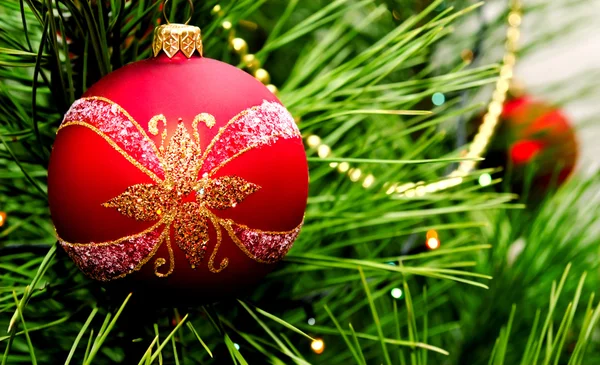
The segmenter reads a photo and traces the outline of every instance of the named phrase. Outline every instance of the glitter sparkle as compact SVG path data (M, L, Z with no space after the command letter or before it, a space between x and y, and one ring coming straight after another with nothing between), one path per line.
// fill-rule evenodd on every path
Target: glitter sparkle
M200 148L199 123L211 128L215 123L214 116L201 112L192 123L194 129L191 135L180 118L172 136L167 140L167 120L161 115L151 118L148 131L154 136L161 132L162 143L158 148L129 114L116 104L107 99L94 97L78 100L67 114L60 129L72 125L87 127L101 136L135 166L152 177L156 184L138 184L130 186L121 194L105 202L103 206L139 221L156 221L152 229L111 242L76 244L61 241L62 245L81 270L97 280L112 280L137 270L152 258L161 244L167 244L169 253L169 271L161 274L156 270L167 262L165 258L157 258L154 263L156 276L168 276L173 270L174 265L169 233L172 227L175 243L184 253L191 267L196 268L203 262L210 242L209 227L213 226L217 233L208 265L210 272L220 272L228 265L227 257L215 268L214 260L221 241L221 228L225 230L241 250L254 260L265 263L276 262L286 254L298 234L302 224L288 232L269 232L247 227L217 216L215 211L235 208L249 196L258 191L261 187L237 176L212 177L215 172L229 162L250 149L273 144L281 139L300 138L300 134L290 114L278 103L265 101L259 106L245 110L222 127L203 153Z

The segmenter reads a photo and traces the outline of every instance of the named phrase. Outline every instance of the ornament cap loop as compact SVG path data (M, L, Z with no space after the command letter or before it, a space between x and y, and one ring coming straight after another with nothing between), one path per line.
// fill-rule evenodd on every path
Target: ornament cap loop
M166 14L166 10L167 4L169 1L170 0L165 0L163 4L162 5L162 12L163 16L165 19L167 24L171 24ZM194 7L193 2L192 0L188 0L188 3L190 7L190 14L184 25L188 25L188 24L192 17L192 15L194 12Z
M154 29L153 50L154 57L158 56L162 50L170 59L179 51L188 58L189 58L197 51L201 57L203 53L203 48L201 36L201 31L199 27L183 24L177 24L173 23L160 26Z

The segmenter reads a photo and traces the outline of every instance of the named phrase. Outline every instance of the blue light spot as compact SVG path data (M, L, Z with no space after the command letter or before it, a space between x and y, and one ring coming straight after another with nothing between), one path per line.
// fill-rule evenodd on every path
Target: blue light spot
M437 92L432 95L432 101L434 105L438 106L442 105L445 101L445 96L443 93Z

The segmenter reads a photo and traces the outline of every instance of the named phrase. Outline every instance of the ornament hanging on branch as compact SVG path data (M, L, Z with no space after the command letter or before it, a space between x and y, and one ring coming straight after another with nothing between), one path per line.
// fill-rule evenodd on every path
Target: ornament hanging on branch
M307 161L299 131L291 115L268 89L248 74L228 64L202 57L200 28L183 24L166 24L156 28L153 46L154 58L128 65L104 77L71 106L58 131L49 166L49 196L51 212L60 243L81 270L94 279L108 281L126 277L142 287L198 290L206 298L216 298L257 282L287 253L298 234L302 224L308 189Z
M569 121L560 109L545 102L537 100L527 94L508 100L503 106L499 130L489 152L489 161L485 165L494 166L502 165L511 170L511 184L516 191L520 191L527 173L533 173L532 187L545 189L551 183L554 177L556 183L561 184L572 172L577 161L578 149L575 132Z

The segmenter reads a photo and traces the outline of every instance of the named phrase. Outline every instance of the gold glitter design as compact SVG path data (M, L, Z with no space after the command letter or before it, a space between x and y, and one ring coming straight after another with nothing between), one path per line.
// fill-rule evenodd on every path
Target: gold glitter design
M166 140L167 136L167 128L166 130L167 122L166 117L162 114L155 116L151 118L148 124L148 129L151 134L156 136L159 132L158 126L161 121L163 130L161 134L161 145L159 148L159 152L164 152L164 144Z
M222 209L234 208L247 197L260 189L258 185L248 182L242 178L235 176L224 176L213 180L209 180L197 194L198 203L204 201L210 208L224 210Z
M174 198L174 191L165 190L163 186L151 184L137 184L127 188L124 193L102 204L106 208L114 208L120 213L136 220L141 221L152 221L160 218L163 213L170 211Z
M165 180L156 185L150 184L139 184L128 187L123 193L102 205L108 208L114 208L122 214L139 221L158 220L162 215L167 214L165 230L170 230L172 221L177 245L184 253L192 269L198 267L204 258L209 238L207 219L213 224L217 233L217 241L209 259L208 269L216 274L228 266L228 259L224 258L217 269L214 262L222 240L219 221L208 209L226 209L235 207L251 194L257 191L260 187L236 176L226 176L211 180L207 176L196 181L202 163L199 143L193 140L183 123L178 123L177 129L166 147L162 143L159 149L159 157L165 172ZM162 273L157 270L167 262L164 258L158 258L154 264L155 274L160 277L168 276L173 270L172 248L169 239L167 239L170 260L168 272ZM149 127L150 134L158 134L158 124L162 120L166 130L166 120L160 115L152 118ZM196 202L181 203L189 194L195 194ZM199 141L199 136L195 139Z
M160 114L151 118L148 124L148 131L153 135L157 136L159 131L158 128L158 122L161 121L166 122L166 117L165 119L164 115Z
M200 138L198 130L198 125L201 121L202 122L210 129L211 128L216 124L216 120L214 116L208 113L200 113L193 119L192 126L194 133L194 137L197 144L200 145Z
M166 260L163 258L157 258L154 263L154 272L157 277L166 277L170 275L174 270L174 255L173 250L171 246L169 234L166 234L166 238L165 238L167 246L169 258L169 270L165 273L160 273L158 270L160 267L166 264ZM170 231L169 227L165 228L165 233ZM153 257L150 254L149 257Z
M208 113L199 113L194 119L192 124L195 131L199 122L203 122L209 129L213 127L216 123L216 120L214 116Z
M178 195L187 195L192 191L200 166L200 147L192 140L183 123L179 123L176 132L172 137L163 157L163 161L166 179L164 183L166 189L169 190L175 188Z
M215 262L222 240L221 226L225 229L236 244L247 256L259 262L270 263L262 260L248 250L236 235L233 225L258 234L285 235L298 230L300 226L288 232L269 232L251 229L227 219L222 219L213 214L209 209L225 209L234 208L248 196L259 190L259 186L236 176L225 176L214 179L209 177L226 164L243 153L261 144L254 144L247 146L231 157L221 162L198 181L198 173L212 148L229 127L247 114L260 108L259 106L244 110L222 127L202 155L198 126L201 121L210 129L216 124L215 117L207 113L199 113L193 120L194 140L180 119L176 130L166 147L167 121L163 114L152 117L148 124L148 130L153 135L158 135L160 126L163 130L159 149L133 118L119 106L106 98L92 97L87 99L105 101L124 114L140 133L143 139L150 142L164 171L164 181L129 155L98 128L83 122L75 121L64 123L59 129L72 125L79 125L87 127L102 137L131 163L152 178L158 184L137 184L129 187L121 194L103 204L104 207L115 209L124 215L139 221L150 221L158 219L157 223L141 233L102 243L73 244L61 240L62 244L67 247L96 245L105 246L122 243L128 240L134 241L164 224L163 230L151 252L132 269L117 276L99 280L109 280L123 277L139 269L153 257L163 242L167 241L169 268L167 272L159 272L159 268L168 263L165 258L155 258L154 271L159 278L169 276L174 270L174 256L170 238L171 225L174 229L174 240L185 255L192 268L197 268L204 258L209 240L209 221L216 230L216 241L208 261L208 267L211 272L218 273L225 269L229 262L227 257L223 258L216 268ZM195 202L182 202L189 194L195 194Z
M216 233L217 237L217 241L214 248L212 253L209 259L208 266L209 270L214 273L218 273L225 269L228 265L229 261L227 257L222 260L219 265L219 268L215 268L215 259L219 248L222 242L222 234L219 225L220 219L210 212L208 212L210 220L215 228Z
M175 239L180 249L184 252L186 257L192 268L196 268L203 261L209 240L209 235L206 217L202 214L202 210L199 204L194 202L188 202L183 204L174 224Z

